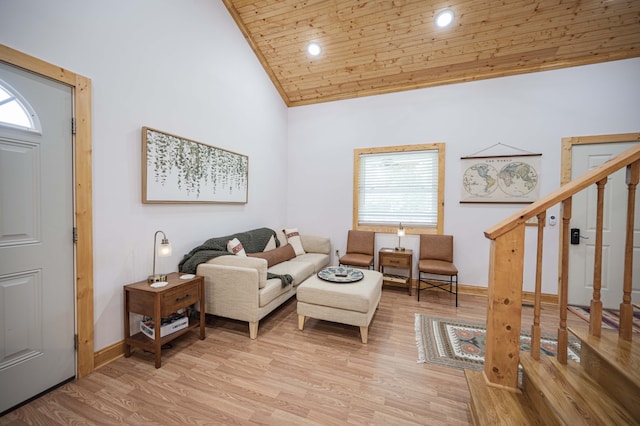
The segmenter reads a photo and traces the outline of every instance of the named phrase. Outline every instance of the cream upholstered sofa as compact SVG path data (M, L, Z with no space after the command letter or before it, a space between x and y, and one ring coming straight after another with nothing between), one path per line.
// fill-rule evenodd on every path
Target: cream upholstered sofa
M250 338L257 339L259 321L297 293L297 287L309 277L315 274L330 263L330 239L326 237L305 235L299 235L303 253L298 249L298 253L288 260L281 260L291 256L276 253L285 251L287 240L283 230L275 230L276 236L280 243L280 247L261 253L249 253L245 256L231 254L218 256L198 265L196 274L204 277L206 301L205 313L248 322ZM291 284L285 284L281 278L268 278L268 274L281 276L288 275L292 278Z

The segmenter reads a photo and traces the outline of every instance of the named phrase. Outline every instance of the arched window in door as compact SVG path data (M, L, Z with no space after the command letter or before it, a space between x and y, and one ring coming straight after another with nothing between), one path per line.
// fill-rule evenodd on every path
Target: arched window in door
M38 118L34 110L24 98L8 84L0 79L0 125L39 132L41 130Z

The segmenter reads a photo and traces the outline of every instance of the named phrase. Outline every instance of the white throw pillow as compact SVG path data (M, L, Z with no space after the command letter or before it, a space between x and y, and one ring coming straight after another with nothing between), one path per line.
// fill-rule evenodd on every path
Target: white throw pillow
M281 246L287 244L287 241L286 236L284 232L284 229L280 228L281 229L276 230L276 236L275 236L279 246Z
M246 253L240 241L236 238L234 238L227 243L227 250L232 253L239 256L245 256L246 258Z
M301 239L297 228L288 228L283 230L284 233L287 239L287 243L291 244L294 249L296 256L302 255L306 253L303 247Z
M269 240L263 251L264 252L266 252L277 248L276 246L275 237L272 235Z

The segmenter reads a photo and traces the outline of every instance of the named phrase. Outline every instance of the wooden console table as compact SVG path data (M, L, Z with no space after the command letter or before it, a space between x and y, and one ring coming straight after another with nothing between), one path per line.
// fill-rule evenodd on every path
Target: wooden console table
M161 349L163 345L188 332L194 328L199 327L199 336L201 340L205 339L205 305L204 278L198 275L188 279L180 279L181 273L170 273L167 277L168 285L158 288L153 288L146 280L124 286L124 315L125 357L130 357L132 347L142 348L155 354L155 368L161 368ZM199 321L189 318L189 323L187 327L160 338L161 328L161 318L176 312L181 309L186 308L200 301L200 310ZM130 330L130 312L132 312L153 318L154 323L155 339L151 339L141 332L135 334L131 337Z
M408 287L410 297L412 293L412 277L413 261L412 250L408 249L402 251L391 248L383 248L379 250L378 259L378 264L379 272L383 273L383 284L400 285ZM384 267L391 267L401 269L406 269L408 272L408 276L397 275L393 274L384 274Z

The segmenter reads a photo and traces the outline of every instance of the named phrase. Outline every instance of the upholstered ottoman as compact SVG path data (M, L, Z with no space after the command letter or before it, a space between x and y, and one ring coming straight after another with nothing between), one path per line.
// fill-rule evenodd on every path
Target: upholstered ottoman
M316 275L310 277L298 286L297 297L298 329L303 330L306 317L346 324L350 325L359 326L362 343L367 343L369 325L380 300L382 285L382 274L372 270L361 270L364 276L360 281L348 283L335 283L322 280Z

